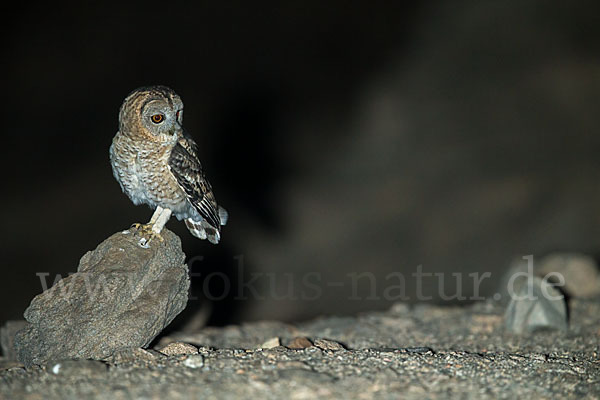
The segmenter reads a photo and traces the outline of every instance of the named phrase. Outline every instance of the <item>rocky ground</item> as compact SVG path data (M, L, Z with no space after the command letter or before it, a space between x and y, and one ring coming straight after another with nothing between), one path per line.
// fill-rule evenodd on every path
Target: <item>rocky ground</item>
M0 364L0 398L51 399L71 399L90 398L109 399L262 398L312 399L317 398L396 398L400 395L410 398L466 398L507 398L600 397L600 298L586 300L572 299L570 303L570 325L567 332L549 331L519 336L506 333L503 322L504 306L491 302L465 307L409 306L399 303L386 312L368 313L354 317L327 317L295 325L288 325L276 322L260 322L221 328L207 327L194 334L180 333L162 338L153 349L125 349L103 361L81 360L59 360L27 369L15 362L4 359Z

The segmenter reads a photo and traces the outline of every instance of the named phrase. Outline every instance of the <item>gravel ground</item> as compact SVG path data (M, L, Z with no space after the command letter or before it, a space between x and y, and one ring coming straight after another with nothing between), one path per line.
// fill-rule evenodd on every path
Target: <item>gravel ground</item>
M494 303L481 303L466 307L408 306L396 303L389 311L368 313L354 317L327 317L296 325L273 322L260 322L221 328L205 328L194 334L179 333L163 338L153 350L126 349L105 361L65 360L50 362L44 366L25 369L12 361L0 360L0 398L53 399L97 398L101 399L274 398L310 399L319 398L396 398L400 395L407 398L509 398L600 397L600 299L582 300L572 299L570 305L570 326L567 333L546 331L526 336L513 336L503 330L503 307Z

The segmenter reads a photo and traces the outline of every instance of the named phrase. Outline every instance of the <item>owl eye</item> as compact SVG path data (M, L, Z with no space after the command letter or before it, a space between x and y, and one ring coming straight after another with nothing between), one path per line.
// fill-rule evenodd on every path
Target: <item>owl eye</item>
M151 119L153 123L157 124L161 123L164 119L164 115L162 114L155 114L151 116Z

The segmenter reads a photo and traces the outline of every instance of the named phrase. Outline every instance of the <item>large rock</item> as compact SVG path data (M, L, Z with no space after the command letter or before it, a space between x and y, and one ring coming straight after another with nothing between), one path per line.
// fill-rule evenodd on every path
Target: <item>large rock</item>
M25 365L42 364L50 360L70 358L104 359L120 349L128 347L146 347L185 307L188 298L189 278L179 238L170 231L164 230L162 234L164 241L152 240L148 248L143 248L138 245L139 238L128 231L115 234L82 257L78 268L78 272L56 283L53 287L34 298L24 315L30 325L17 333L15 340L17 356Z

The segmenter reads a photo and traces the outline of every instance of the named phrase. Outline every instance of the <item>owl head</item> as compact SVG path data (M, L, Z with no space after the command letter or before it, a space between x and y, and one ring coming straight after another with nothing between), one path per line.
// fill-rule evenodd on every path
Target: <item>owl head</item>
M128 135L141 136L145 139L155 142L170 142L175 140L183 133L183 103L180 97L170 88L158 85L138 88L128 95L121 106L119 116L119 130L124 134Z

